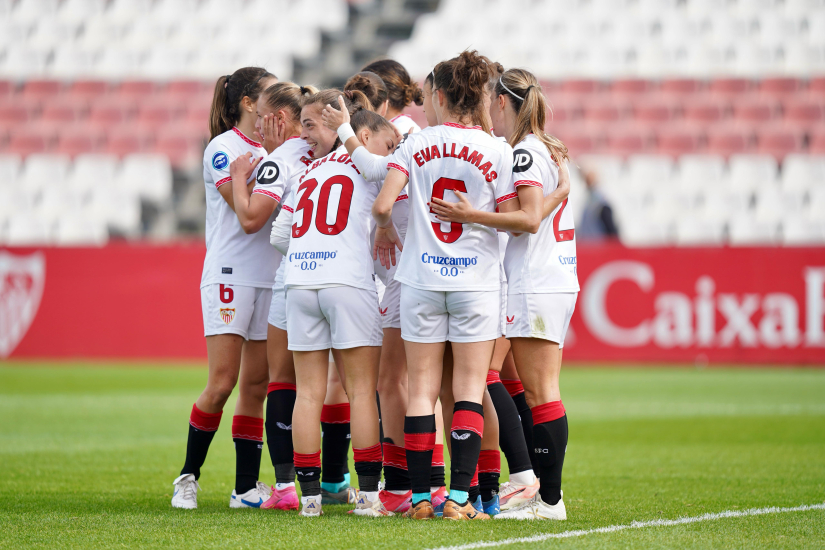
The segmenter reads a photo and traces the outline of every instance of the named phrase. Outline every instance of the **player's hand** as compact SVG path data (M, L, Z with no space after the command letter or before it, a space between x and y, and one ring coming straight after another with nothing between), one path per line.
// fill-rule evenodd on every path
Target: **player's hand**
M559 166L559 179L558 186L556 191L558 196L563 200L568 197L570 190L570 175L568 167L567 162L562 162Z
M338 99L340 110L336 109L329 105L323 108L322 113L322 120L324 125L328 128L335 131L343 124L351 121L350 115L342 95Z
M460 202L454 203L439 199L434 197L429 204L432 211L440 222L471 223L472 214L475 210L464 194L458 191L454 191Z
M396 246L400 252L404 249L395 229L394 225L390 224L390 226L386 228L377 227L374 243L373 254L373 260L378 259L384 268L389 269L396 264L396 254L395 252Z
M236 158L230 165L230 175L233 180L237 178L245 183L249 180L255 169L262 159L264 157L259 157L253 160L252 153L248 151L247 153Z
M255 131L255 136L262 145L268 154L272 153L283 140L279 141L278 134L278 126L277 126L275 114L268 114L263 117L262 124L261 133Z

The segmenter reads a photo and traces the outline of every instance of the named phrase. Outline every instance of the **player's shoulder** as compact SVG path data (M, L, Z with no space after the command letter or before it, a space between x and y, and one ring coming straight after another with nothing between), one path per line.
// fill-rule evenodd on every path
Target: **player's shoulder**
M242 143L235 131L231 129L215 137L209 142L204 151L204 162L209 162L215 170L221 170L227 167L232 160L241 153L242 147Z
M407 134L412 130L413 134L420 132L423 129L408 115L403 113L398 115L390 120L402 134Z
M514 172L523 172L535 167L550 169L555 164L545 144L533 134L529 134L514 147L513 155L514 157Z

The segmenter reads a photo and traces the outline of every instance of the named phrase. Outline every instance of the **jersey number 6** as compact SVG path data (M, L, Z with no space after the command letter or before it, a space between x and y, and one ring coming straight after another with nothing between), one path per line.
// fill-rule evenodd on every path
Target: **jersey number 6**
M315 225L319 233L326 235L337 235L345 229L348 223L348 217L353 195L354 185L350 178L342 175L335 175L325 181L321 188L318 198L318 208L315 220ZM302 221L301 225L293 224L292 229L292 237L297 238L302 236L309 230L315 204L310 198L318 183L316 179L310 179L301 184L297 191L300 196L295 211L303 210ZM334 185L341 185L341 193L337 209L335 222L331 226L327 222L327 213L331 190Z
M433 185L432 198L443 200L445 190L459 191L465 193L467 192L464 181L441 177ZM460 237L463 232L463 225L456 222L451 222L450 227L450 231L445 233L441 228L441 221L431 222L434 232L441 241L447 243L453 243ZM432 208L429 212L433 213Z

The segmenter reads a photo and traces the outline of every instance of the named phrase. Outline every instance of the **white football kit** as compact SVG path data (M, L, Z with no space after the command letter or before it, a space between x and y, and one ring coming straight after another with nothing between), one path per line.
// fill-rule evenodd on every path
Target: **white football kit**
M476 128L447 123L410 135L391 157L388 166L407 175L410 212L404 250L394 279L404 284L401 290L401 329L403 339L418 342L437 342L441 341L472 342L494 339L500 336L500 262L497 231L480 225L438 222L428 205L432 197L455 201L454 190L461 191L477 210L494 211L497 204L517 197L511 181L513 158L512 148Z
M212 139L205 150L203 161L207 205L205 231L207 249L201 281L202 307L205 335L238 334L249 340L266 340L266 320L271 294L271 281L277 267L278 256L269 245L267 232L263 230L248 236L243 230L235 213L217 190L224 185L231 185L230 162L250 151L253 159L267 155L265 149L258 143L248 138L236 127ZM258 175L256 170L249 182Z
M344 149L340 149L312 163L295 184L284 207L292 216L291 234L285 261L286 312L289 349L296 351L330 349L345 349L363 346L381 346L382 336L370 243L371 209L379 190L378 184L364 180Z
M517 236L511 236L507 245L504 263L508 286L508 299L505 336L541 338L556 342L562 347L574 308L579 287L576 265L577 261L573 215L566 198L541 224L536 234L523 233ZM542 188L545 198L558 187L559 169L546 147L538 138L531 134L518 144L514 153L513 186L530 185Z
M298 137L288 139L270 154L259 164L256 184L253 189L252 194L260 194L279 202L279 209L283 207L291 189L291 185L305 170L312 163L311 150L306 141ZM269 309L267 323L286 331L285 298L283 284L283 276L284 264L282 254L274 249L278 264L272 289L271 303Z

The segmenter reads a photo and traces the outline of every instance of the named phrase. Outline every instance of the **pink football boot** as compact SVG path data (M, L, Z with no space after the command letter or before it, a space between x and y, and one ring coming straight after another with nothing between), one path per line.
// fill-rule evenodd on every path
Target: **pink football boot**
M272 493L270 497L261 507L266 509L293 510L299 510L299 501L294 483L293 484L283 489L279 490L272 486Z
M388 511L400 513L406 512L411 506L412 491L410 490L403 494L396 494L386 490L379 491L379 498Z
M433 508L438 506L446 501L449 494L445 486L441 486L436 491L431 493L431 500Z

